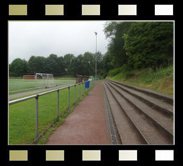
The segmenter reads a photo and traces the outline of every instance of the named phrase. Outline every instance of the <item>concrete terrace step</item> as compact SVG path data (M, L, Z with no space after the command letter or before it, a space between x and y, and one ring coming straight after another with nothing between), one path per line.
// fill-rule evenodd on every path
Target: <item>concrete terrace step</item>
M153 96L160 99L170 103L171 104L173 104L173 96L171 95L166 95L152 90L138 87L130 85L116 81L112 81L112 80L107 79L105 80L111 81L124 86L128 87L132 89L134 89L138 91L140 91L147 94L151 96Z
M146 140L145 142L143 138L142 139L140 133L137 133L136 129L134 125L128 117L125 112L121 110L121 106L119 104L116 100L111 92L109 87L106 87L108 86L104 84L104 85L107 95L112 112L114 118L115 124L116 122L117 129L121 139L122 144L130 145L135 144L133 145L142 144L146 144Z
M144 102L145 102L153 108L156 108L165 113L171 116L173 116L173 105L163 100L161 100L141 91L133 90L135 89L130 89L129 87L125 86L115 83L111 82L113 84L120 88L121 88L132 95L139 98L140 99Z
M121 109L121 111L125 111L129 118L135 126L143 136L148 144L172 144L173 142L173 121L170 117L165 114L161 112L159 107L164 106L169 108L172 113L171 115L173 115L173 106L169 103L172 103L168 101L168 103L164 100L164 96L163 95L163 100L160 99L160 93L157 100L157 95L154 95L154 91L152 96L149 92L144 94L143 90L138 91L134 86L131 90L130 86L123 86L123 84L117 83L110 80L105 80L104 82L105 86L115 99L118 104L120 105ZM159 105L153 108L152 107L152 103ZM153 136L152 139L147 135L152 136ZM157 137L152 135L158 135L159 139ZM144 124L144 126L142 125L140 124Z

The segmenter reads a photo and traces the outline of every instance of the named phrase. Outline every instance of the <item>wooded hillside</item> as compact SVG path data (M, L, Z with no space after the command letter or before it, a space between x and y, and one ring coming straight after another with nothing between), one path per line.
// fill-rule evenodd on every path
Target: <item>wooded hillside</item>
M128 70L140 69L149 68L149 67L155 70L160 67L166 67L173 64L173 22L108 22L105 26L104 31L106 38L110 39L108 47L108 52L104 55L103 60L103 75L106 76L108 75L108 71L115 68L122 67L122 66Z

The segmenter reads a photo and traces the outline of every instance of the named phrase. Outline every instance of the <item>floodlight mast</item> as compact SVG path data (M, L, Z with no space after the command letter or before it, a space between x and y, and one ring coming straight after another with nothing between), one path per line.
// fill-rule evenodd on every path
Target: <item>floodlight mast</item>
M95 61L95 80L97 77L97 32L94 32L96 36L96 48Z

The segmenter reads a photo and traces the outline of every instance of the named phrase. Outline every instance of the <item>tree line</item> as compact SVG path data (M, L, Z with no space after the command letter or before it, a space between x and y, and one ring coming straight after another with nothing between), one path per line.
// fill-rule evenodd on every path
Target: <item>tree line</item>
M52 54L47 57L39 56L31 56L28 61L24 59L17 58L13 60L11 64L9 64L9 76L12 77L21 77L24 75L33 75L36 73L50 73L54 75L55 76L61 76L66 74L74 76L79 75L94 75L95 71L95 59L97 59L98 67L98 71L100 71L100 64L102 60L103 55L99 52L98 52L94 54L89 52L85 52L83 55L81 54L76 57L72 54L67 54L62 57L63 56L57 56L56 54Z
M130 70L136 70L148 68L155 70L160 67L165 67L169 65L173 64L173 22L107 22L104 27L104 31L106 38L111 39L108 45L108 49L106 54L104 55L102 65L103 63L101 74L107 76L108 71L112 69L122 67L129 71Z

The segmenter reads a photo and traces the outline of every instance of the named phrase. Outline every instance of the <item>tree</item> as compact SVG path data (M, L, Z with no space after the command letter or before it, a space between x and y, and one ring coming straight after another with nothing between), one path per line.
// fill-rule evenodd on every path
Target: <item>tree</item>
M59 58L58 56L58 69L57 73L58 75L62 75L66 73L65 69L66 67L65 66L64 59L61 55Z
M94 54L94 60L97 60L97 73L99 74L102 67L101 64L102 66L103 54L102 56L101 52L96 52L98 53Z
M173 62L173 23L169 22L134 22L130 27L127 33L127 34L124 35L125 45L124 47L128 56L128 64L132 67L136 69L151 67L155 70L158 67L162 65L165 66L172 62Z
M82 59L83 73L82 71L83 75L93 75L94 74L95 64L94 54L89 52L85 52Z
M114 67L119 67L126 63L128 59L127 55L126 54L126 50L124 48L125 42L123 36L128 30L132 23L130 22L110 22L105 25L104 32L106 36L106 38L109 38L110 40L108 47L108 52L109 50L112 57L112 63Z
M14 61L10 64L9 69L9 75L12 76L19 77L17 76L22 76L27 73L27 69L28 69L26 60L23 60L19 58L14 59L16 60L12 60Z
M51 73L55 76L59 75L58 74L59 69L59 65L58 58L56 54L50 54L48 58L46 58L46 71L47 73Z
M75 59L75 63L74 61L75 66L74 64L75 68L74 71L74 75L83 75L84 68L82 63L83 59L83 55L82 54L78 55Z
M74 70L74 66L73 65L75 58L73 54L68 54L64 55L64 57L65 69L68 74L73 74Z
M23 73L25 74L29 74L28 71L29 70L28 66L28 62L24 59L22 60L23 62Z
M48 70L46 66L47 65L46 62L46 58L41 56L31 56L28 62L29 70L29 71L31 74L40 73L44 73L48 71Z
M106 24L104 26L104 32L106 36L106 38L114 39L115 38L116 28L117 25L119 23L115 21L116 22L112 21L110 22L106 22Z
M112 69L113 69L112 61L112 57L110 51L108 51L104 56L102 62L103 69L107 72Z
M103 57L101 62L100 65L100 70L99 75L101 75L104 79L108 74L109 70L113 69L114 68L112 64L112 57L110 51L108 50Z

